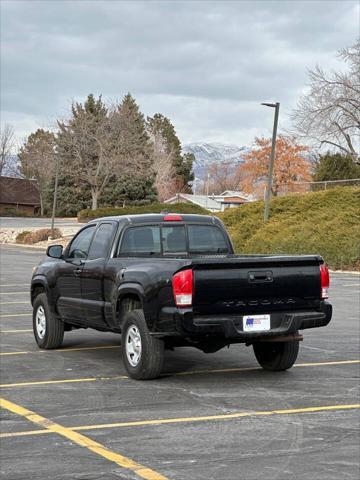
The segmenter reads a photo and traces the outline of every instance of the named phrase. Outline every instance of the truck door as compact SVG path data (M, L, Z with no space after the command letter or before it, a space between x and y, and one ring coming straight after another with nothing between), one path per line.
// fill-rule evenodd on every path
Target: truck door
M92 327L104 327L104 268L109 256L110 251L114 236L116 232L117 226L116 222L107 221L101 223L97 229L90 247L89 252L82 271L81 278L82 310L84 323Z
M58 263L56 278L56 284L59 295L57 301L57 308L62 318L75 321L77 323L82 323L82 315L81 280L81 276L89 248L92 237L95 231L95 225L91 225L83 229L75 236L67 250L66 255L63 261Z

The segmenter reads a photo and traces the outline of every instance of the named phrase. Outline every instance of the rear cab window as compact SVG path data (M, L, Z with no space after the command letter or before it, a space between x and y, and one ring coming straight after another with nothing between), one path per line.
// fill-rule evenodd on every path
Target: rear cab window
M119 256L151 255L162 256L198 254L224 254L231 253L228 240L221 228L215 225L193 224L182 224L178 225L161 224L159 225L152 225L130 226L124 230L118 251Z
M188 225L189 247L189 252L192 253L229 253L228 245L223 233L220 229L211 225Z

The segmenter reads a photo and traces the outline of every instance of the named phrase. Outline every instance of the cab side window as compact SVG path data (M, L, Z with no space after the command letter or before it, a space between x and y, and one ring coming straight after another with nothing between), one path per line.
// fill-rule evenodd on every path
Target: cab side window
M110 247L112 238L116 228L116 223L102 223L99 227L94 236L94 238L91 244L88 256L88 260L98 259L107 257L109 252Z
M71 244L69 249L68 258L73 258L86 259L87 257L90 244L93 234L95 230L95 225L88 227L81 231L74 239Z
M137 254L141 254L145 255L150 254L161 254L160 229L158 226L141 226L139 227L132 227L127 229L124 233L120 249L120 254L127 254L132 255Z

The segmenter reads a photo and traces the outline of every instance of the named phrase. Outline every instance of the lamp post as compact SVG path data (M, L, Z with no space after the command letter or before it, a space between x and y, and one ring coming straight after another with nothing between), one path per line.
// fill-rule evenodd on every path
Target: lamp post
M56 210L57 196L58 185L59 167L59 158L57 154L56 156L55 176L54 194L53 199L52 219L51 220L51 235L53 238L54 234L54 227Z
M270 207L271 189L272 187L273 169L275 157L276 145L276 140L278 121L279 112L280 104L279 102L275 103L262 103L261 105L270 107L275 108L274 123L273 128L272 143L270 160L267 185L265 197L264 220L264 222L268 222Z

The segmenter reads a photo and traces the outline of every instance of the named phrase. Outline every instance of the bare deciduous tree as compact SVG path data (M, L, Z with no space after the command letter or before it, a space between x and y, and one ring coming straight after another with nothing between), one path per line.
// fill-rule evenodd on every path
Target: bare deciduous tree
M292 118L297 134L311 141L318 147L324 146L337 149L351 156L355 162L360 163L359 153L360 129L360 39L354 46L341 50L338 55L348 66L348 71L327 73L319 66L309 72L309 92L301 97L296 108L293 113Z
M45 206L44 201L45 191L54 175L55 167L55 137L53 133L39 129L37 131L29 136L20 149L19 153L19 157L21 164L21 173L28 178L33 178L36 180L40 196L40 201L41 215L44 215Z
M1 130L0 137L0 176L2 175L5 168L8 164L9 158L14 147L15 146L14 131L13 127L9 124L5 124Z
M172 162L173 152L168 150L165 140L160 131L151 131L149 135L153 145L153 169L155 173L155 187L160 201L163 201L171 197L177 193L176 188L177 188L176 181L176 170Z
M214 162L208 167L204 178L197 188L198 193L203 194L213 194L217 195L227 190L237 191L241 188L242 173L241 168L242 167L230 162L218 162Z

